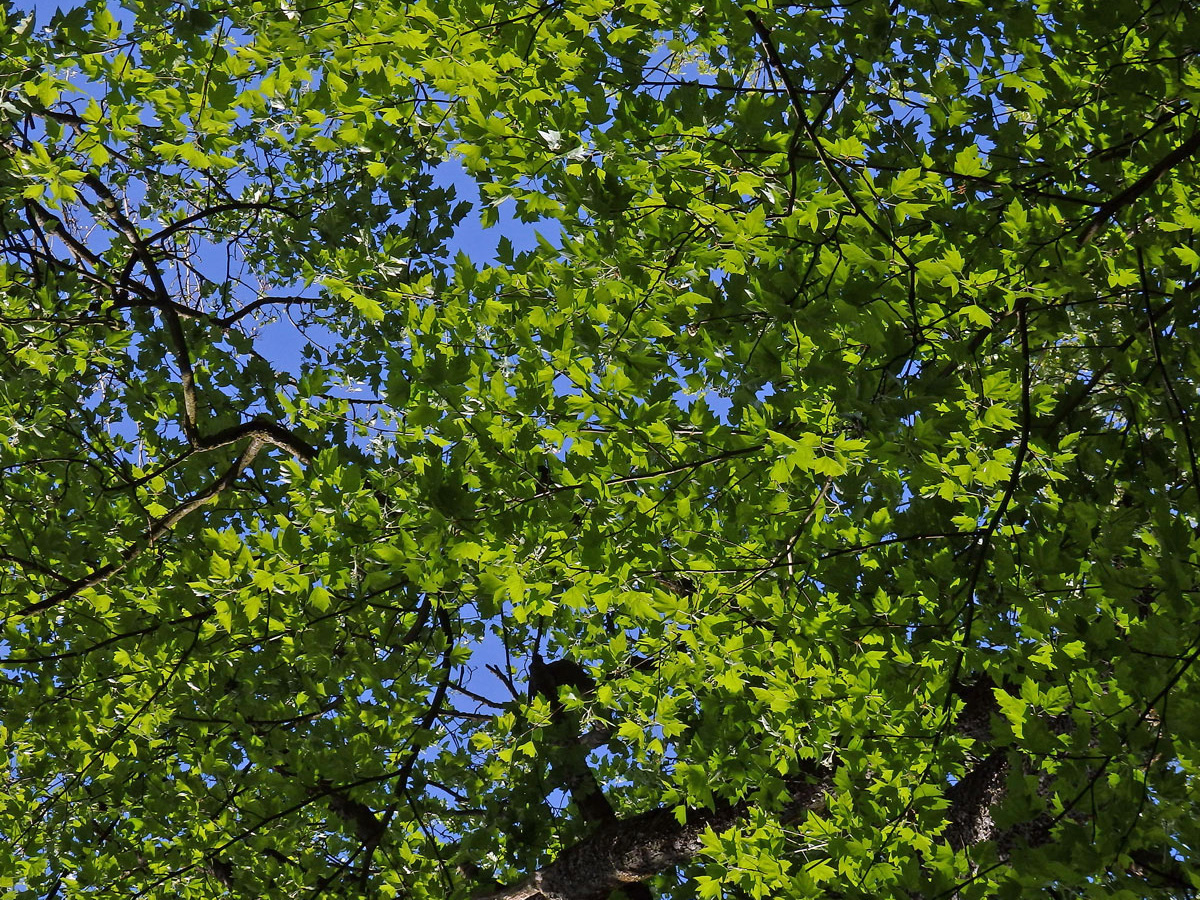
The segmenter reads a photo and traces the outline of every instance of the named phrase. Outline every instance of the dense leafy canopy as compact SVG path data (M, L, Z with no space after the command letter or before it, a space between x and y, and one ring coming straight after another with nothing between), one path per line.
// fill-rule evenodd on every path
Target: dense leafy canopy
M15 897L604 897L623 884L627 897L1185 897L1199 886L1200 412L1199 8L1189 1L735 3L724 0L192 2L92 0L49 19L9 9L0 25L0 717L0 891ZM456 252L465 223L492 227L510 215L497 251Z

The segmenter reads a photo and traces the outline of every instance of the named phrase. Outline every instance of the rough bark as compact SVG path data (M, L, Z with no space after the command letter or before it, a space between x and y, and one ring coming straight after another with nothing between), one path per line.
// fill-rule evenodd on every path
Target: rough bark
M737 825L748 815L747 805L721 805L714 809L689 809L682 825L671 808L655 809L629 818L606 822L590 835L561 853L556 860L511 887L479 896L476 900L605 900L613 892L637 885L658 874L691 863L702 847L701 839L707 828L719 833ZM1007 747L994 749L946 792L952 804L947 812L948 826L942 837L955 850L1003 837L992 818L992 809L1003 798L1009 765ZM956 687L956 693L965 702L955 726L986 745L991 739L990 719L997 707L990 681ZM832 768L812 772L809 782L795 787L792 803L782 812L784 821L796 821L808 810L819 808L832 785Z
M747 814L746 805L722 805L713 810L689 808L683 824L678 821L674 809L656 809L606 825L575 845L562 852L556 860L516 885L480 898L486 900L604 900L613 892L691 862L701 849L703 834L709 829L720 833L738 824ZM821 804L830 782L827 776L821 781L805 785L796 791L788 813L791 819Z
M950 823L943 835L947 843L956 850L991 840L997 836L998 830L992 816L992 809L1003 797L1006 777L1009 769L1008 756L1006 750L996 750L945 792L951 804L946 816Z
M538 652L531 662L529 676L529 691L531 699L536 693L546 697L550 703L552 712L551 738L560 748L559 753L551 756L551 771L556 782L566 789L586 822L590 824L615 822L616 815L587 762L588 749L580 740L578 730L578 717L567 712L559 695L559 688L572 688L584 696L590 696L595 690L595 682L579 664L567 657L547 664Z

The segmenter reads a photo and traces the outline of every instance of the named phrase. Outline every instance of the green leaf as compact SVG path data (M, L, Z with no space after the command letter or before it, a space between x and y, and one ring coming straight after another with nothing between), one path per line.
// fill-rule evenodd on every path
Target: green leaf
M1014 736L1019 740L1023 737L1024 727L1027 717L1028 710L1024 701L1009 694L1001 688L993 688L993 692L1001 713L1008 723Z

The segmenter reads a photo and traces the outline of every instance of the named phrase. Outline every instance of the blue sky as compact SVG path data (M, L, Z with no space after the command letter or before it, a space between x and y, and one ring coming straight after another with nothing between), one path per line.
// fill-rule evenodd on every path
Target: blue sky
M456 158L442 162L434 171L438 187L452 186L459 201L469 201L471 209L458 225L446 246L447 259L452 261L459 252L465 253L477 266L497 263L496 251L500 238L507 238L517 253L536 247L538 232L554 240L559 231L558 223L551 220L535 223L522 222L514 216L515 204L507 201L499 206L499 222L487 230L481 226L479 216L480 202L477 184ZM307 342L283 315L275 323L259 331L256 348L279 369L298 376L300 372L300 350ZM62 9L71 9L80 4L48 2L44 0L9 0L15 10L34 13L37 27L46 27L56 12ZM202 250L196 266L219 280L227 264L224 245L214 244Z

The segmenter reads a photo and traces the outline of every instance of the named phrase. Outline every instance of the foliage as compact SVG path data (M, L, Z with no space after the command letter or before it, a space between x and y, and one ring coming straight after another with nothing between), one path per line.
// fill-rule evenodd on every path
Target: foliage
M1196 893L1200 749L1198 379L1200 11L1186 0L796 4L684 0L193 2L91 0L46 21L9 9L0 28L0 247L0 722L7 763L0 799L0 884L11 897L604 897L623 883L627 897L1183 897ZM464 221L492 227L514 212L495 257L446 250ZM479 196L457 196L445 163L466 168Z

